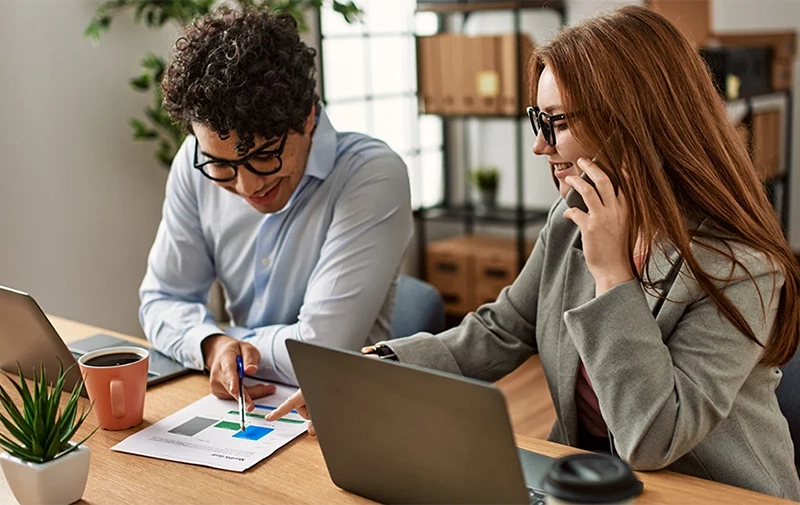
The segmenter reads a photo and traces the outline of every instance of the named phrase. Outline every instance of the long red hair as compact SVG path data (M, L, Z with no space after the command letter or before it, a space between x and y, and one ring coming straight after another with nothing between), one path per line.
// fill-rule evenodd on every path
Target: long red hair
M667 243L675 247L699 284L729 321L753 341L759 342L743 316L718 284L732 281L733 268L728 278L721 278L704 271L690 247L690 242L730 258L734 265L744 266L735 256L730 244L737 243L757 249L777 265L785 278L771 337L764 349L762 363L779 366L789 361L796 351L800 337L800 306L798 299L800 268L784 237L776 215L767 198L745 146L728 117L723 101L714 88L708 67L688 40L664 17L645 7L629 6L563 30L550 43L535 50L531 60L531 96L535 102L539 76L546 65L552 70L560 87L564 110L578 112L568 126L583 147L602 154L598 158L607 174L618 181L630 206L629 254L632 266L633 249L639 234L645 246L645 262L651 257L651 244ZM637 273L637 277L651 290L654 284ZM703 219L703 232L689 223Z

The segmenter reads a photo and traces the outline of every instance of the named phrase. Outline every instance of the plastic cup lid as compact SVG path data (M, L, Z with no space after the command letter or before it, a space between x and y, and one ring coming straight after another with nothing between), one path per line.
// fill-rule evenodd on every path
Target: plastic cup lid
M640 494L644 486L635 476L626 462L616 457L604 454L588 453L566 456L555 461L545 478L543 487L545 492L563 501L583 503L611 503L625 500Z

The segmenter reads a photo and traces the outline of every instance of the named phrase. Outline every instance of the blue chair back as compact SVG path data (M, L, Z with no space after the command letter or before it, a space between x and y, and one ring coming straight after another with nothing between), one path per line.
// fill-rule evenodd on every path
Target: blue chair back
M442 297L433 286L421 280L408 276L400 275L396 292L394 310L391 325L395 337L406 337L420 332L437 333L443 331L445 322L445 311Z
M782 367L783 377L776 391L779 405L788 422L795 450L795 463L797 468L800 468L800 352L797 352L789 363Z

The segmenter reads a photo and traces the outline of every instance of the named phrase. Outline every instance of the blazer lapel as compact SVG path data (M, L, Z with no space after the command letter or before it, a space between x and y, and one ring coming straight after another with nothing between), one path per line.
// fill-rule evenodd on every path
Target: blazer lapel
M570 249L568 256L563 301L561 309L562 317L558 342L558 402L567 444L577 447L577 424L575 400L575 390L580 357L571 339L566 330L566 326L563 322L563 313L587 302L595 297L595 282L586 265L583 252L579 245Z
M655 286L655 292L651 289L644 289L648 304L657 320L661 307L664 302L660 301L663 296L667 296L675 281L677 272L672 272L676 268L680 268L679 260L680 256L678 250L671 246L665 248L659 247L655 247L652 252L646 271L643 277L646 282L649 279Z

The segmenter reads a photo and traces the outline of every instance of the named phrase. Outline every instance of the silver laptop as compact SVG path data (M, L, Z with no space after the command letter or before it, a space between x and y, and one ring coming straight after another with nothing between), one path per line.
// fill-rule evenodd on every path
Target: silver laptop
M44 364L48 382L58 373L60 360L65 370L74 365L67 377L65 389L71 391L80 376L76 360L83 354L98 349L120 345L146 347L150 353L148 385L152 385L183 374L190 370L167 356L146 346L103 334L95 335L66 345L60 337L34 299L26 293L0 285L0 369L16 375L18 362L26 378L32 378L33 369L39 370L40 364Z
M314 423L320 446L332 480L340 488L382 503L477 504L503 503L514 504L544 503L541 483L554 458L516 448L503 394L497 387L487 383L391 361L370 359L353 352L337 350L289 339L287 348Z

